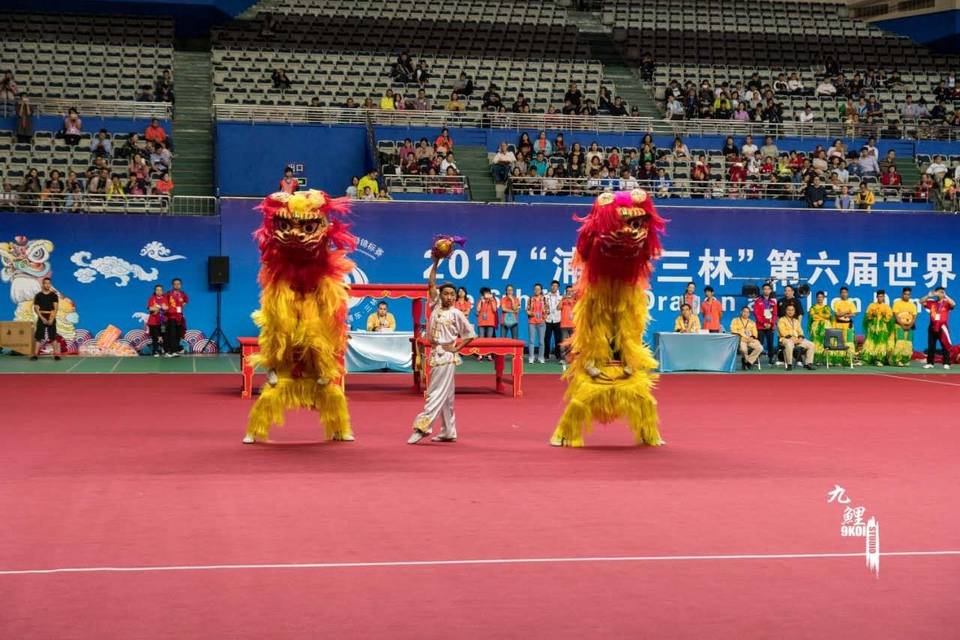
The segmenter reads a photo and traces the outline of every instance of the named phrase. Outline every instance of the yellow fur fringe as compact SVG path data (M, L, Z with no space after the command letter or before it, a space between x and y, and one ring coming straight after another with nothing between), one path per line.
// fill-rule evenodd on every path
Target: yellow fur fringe
M569 381L565 397L567 407L552 437L552 441L562 441L565 446L582 447L584 432L589 432L593 421L607 423L622 417L626 420L638 444L662 445L659 432L656 402L652 392L657 376L650 372L658 366L649 349L642 341L648 319L647 300L642 286L610 281L600 281L581 288L581 296L574 308L574 333L571 339L573 359L564 376ZM615 349L620 351L621 365L609 364ZM591 366L602 373L594 379L586 372ZM629 376L624 373L624 365L633 371Z

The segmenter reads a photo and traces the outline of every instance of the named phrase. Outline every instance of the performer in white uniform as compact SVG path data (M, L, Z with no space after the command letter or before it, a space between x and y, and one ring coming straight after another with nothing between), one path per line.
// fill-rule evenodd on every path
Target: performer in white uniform
M451 284L445 284L437 290L436 276L439 260L435 256L429 278L430 314L427 325L427 333L431 346L430 366L431 370L424 409L414 420L413 431L407 444L416 444L432 432L431 426L439 415L442 420L443 429L432 440L438 442L455 442L457 438L454 409L455 385L455 369L461 362L458 352L475 338L473 328L462 312L453 306L456 296L456 290Z

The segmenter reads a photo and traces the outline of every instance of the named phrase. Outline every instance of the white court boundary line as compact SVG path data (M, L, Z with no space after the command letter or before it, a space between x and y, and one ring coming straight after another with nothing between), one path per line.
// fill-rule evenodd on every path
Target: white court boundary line
M903 376L881 373L872 373L871 375L894 379L905 380L932 384L936 384L948 386L960 387L960 383L942 381L925 379L918 376L923 374L914 374L907 376Z
M354 562L302 563L141 566L114 567L110 566L92 567L70 567L39 569L16 569L0 570L0 576L38 575L49 574L157 572L249 570L393 568L492 565L567 564L572 563L627 563L673 561L764 560L842 558L864 558L864 552L844 553L805 553L645 556L509 558ZM881 557L956 556L960 556L960 550L934 550L930 551L915 551L881 552Z

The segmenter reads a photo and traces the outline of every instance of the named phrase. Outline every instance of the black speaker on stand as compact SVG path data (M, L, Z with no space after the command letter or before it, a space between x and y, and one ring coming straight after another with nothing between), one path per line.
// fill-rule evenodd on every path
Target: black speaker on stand
M223 352L222 346L226 345L228 352L232 352L234 348L222 330L221 323L221 301L222 287L229 283L230 260L228 256L208 256L208 286L214 289L216 293L216 326L201 350L205 350L211 343L216 345L218 352Z

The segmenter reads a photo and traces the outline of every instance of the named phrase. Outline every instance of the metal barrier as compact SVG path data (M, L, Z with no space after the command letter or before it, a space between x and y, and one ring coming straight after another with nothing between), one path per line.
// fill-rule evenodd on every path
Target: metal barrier
M402 193L448 194L470 194L468 177L459 175L457 176L403 175L401 176L384 176L384 180L389 192ZM358 197L362 197L361 193Z
M5 192L0 194L0 211L62 213L89 213L175 215L215 215L220 212L218 198L199 196L133 195L109 195L82 193L78 194L58 193Z
M43 115L64 115L69 108L76 108L81 117L87 116L108 117L119 117L141 119L171 119L173 112L173 107L172 103L104 100L80 100L49 98L38 98L30 100L36 114ZM13 101L0 101L0 113L4 117L12 117L16 115L17 107Z
M724 178L712 178L708 180L695 180L686 178L661 180L639 180L632 178L562 178L525 176L509 178L507 190L510 197L519 195L554 196L594 196L605 191L643 188L658 198L713 199L756 199L801 201L805 199L804 187L791 181L774 181L764 180L730 181ZM913 188L901 186L884 186L878 183L869 183L875 197L874 209L881 208L884 202L913 202L914 194ZM828 195L823 208L834 209L837 195L828 182L823 184ZM860 189L857 182L846 184L852 199Z

